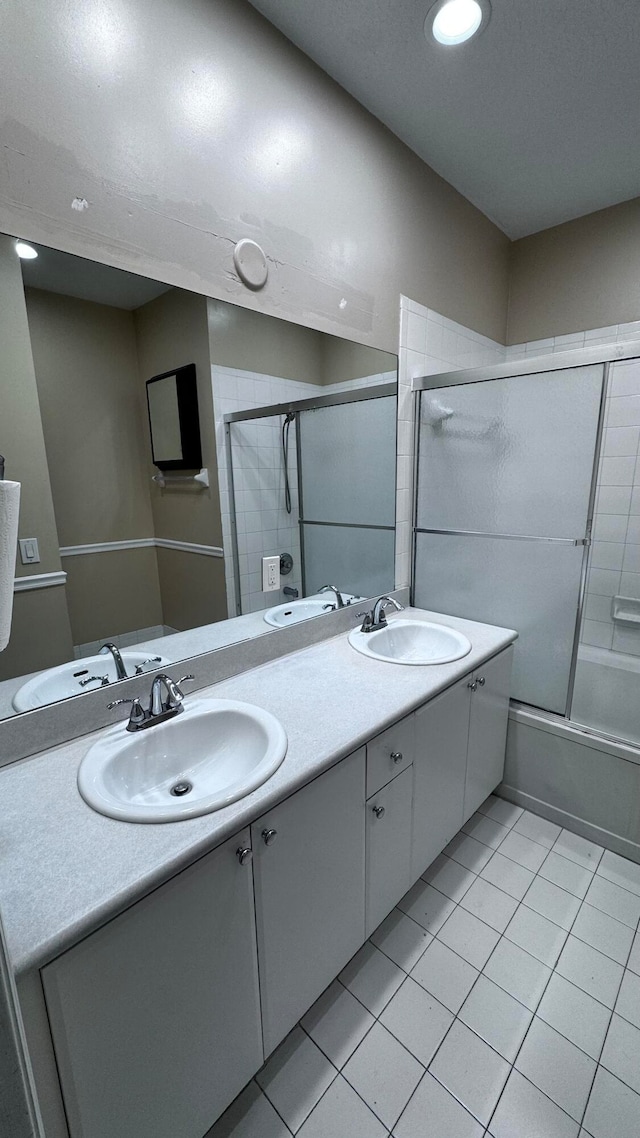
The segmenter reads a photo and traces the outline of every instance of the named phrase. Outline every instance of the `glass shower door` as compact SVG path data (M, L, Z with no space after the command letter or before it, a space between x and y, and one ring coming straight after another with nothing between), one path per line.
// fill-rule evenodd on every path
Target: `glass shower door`
M300 486L300 522L305 595L311 594L324 584L331 583L344 591L366 596L387 591L394 587L395 538L396 396L385 396L301 411L298 417L298 455Z
M425 608L517 629L512 695L522 702L564 714L567 707L586 540L589 534L591 491L603 386L604 366L600 364L425 390L420 393L415 556L415 604Z

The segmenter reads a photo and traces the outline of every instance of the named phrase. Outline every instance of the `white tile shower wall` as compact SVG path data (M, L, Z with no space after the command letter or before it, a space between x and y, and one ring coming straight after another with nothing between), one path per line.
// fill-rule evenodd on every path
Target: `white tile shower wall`
M520 359L524 356L549 354L556 351L576 350L581 348L633 340L640 340L640 321L570 333L544 339L508 346L506 350L506 360Z
M469 368L505 362L507 350L504 346L401 295L400 306L400 329L398 413L397 519L396 542L396 588L410 585L411 570L410 559L411 548L414 397L411 392L411 379L421 375L433 375L459 368Z
M295 568L281 583L302 590L300 542L299 538L295 425L291 425L289 437L289 473L292 503L291 515L284 509L284 481L281 442L281 416L232 426L234 446L234 481L242 613L264 610L284 600L282 592L262 593L261 558L286 551L292 554ZM236 616L236 603L225 434L223 418L227 413L256 409L274 404L395 381L395 373L385 373L327 385L318 385L213 365L212 376L228 611L230 616Z
M614 363L611 368L606 408L605 429L599 470L590 565L581 640L589 645L640 656L640 625L612 620L612 597L621 596L640 600L640 359Z

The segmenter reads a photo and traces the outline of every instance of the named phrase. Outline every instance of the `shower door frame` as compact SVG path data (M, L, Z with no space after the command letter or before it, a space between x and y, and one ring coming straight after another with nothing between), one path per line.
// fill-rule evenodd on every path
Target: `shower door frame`
M303 525L307 524L347 526L357 528L396 529L397 515L393 527L379 526L360 526L355 523L330 523L305 521L303 517L302 476L300 441L300 432L298 428L298 414L305 411L375 399L398 396L398 381L370 385L365 387L279 403L249 410L228 413L223 416L225 435L227 472L230 507L230 522L233 550L233 566L237 615L242 615L237 525L232 450L231 426L236 423L290 414L295 415L298 501L298 521L300 540L302 595L306 590L306 580ZM396 425L396 463L397 459L397 429Z
M419 444L421 397L423 392L444 388L519 377L547 372L568 370L594 364L603 364L603 376L588 503L585 539L575 539L575 545L583 544L584 548L577 602L575 625L567 694L564 714L537 707L543 714L557 717L563 722L572 722L571 716L578 652L585 600L597 484L605 422L606 404L611 366L615 362L640 357L640 339L618 343L550 353L488 366L464 370L459 369L434 375L413 377L410 388L414 394L413 483L411 549L411 598L413 604L416 578L416 534L423 531L417 524L419 463L420 451ZM491 535L497 537L511 537L515 540L527 540L523 535ZM571 539L541 539L542 540L570 542ZM519 701L521 707L535 707Z

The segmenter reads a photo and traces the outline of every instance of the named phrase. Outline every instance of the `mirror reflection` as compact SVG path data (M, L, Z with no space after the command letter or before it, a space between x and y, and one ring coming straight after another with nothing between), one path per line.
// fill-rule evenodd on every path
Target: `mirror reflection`
M0 452L5 458L5 478L22 484L10 639L0 658L0 718L103 686L317 615L394 586L395 462L397 360L393 355L34 244L38 257L20 262L13 237L0 235L0 334L4 360L0 375Z

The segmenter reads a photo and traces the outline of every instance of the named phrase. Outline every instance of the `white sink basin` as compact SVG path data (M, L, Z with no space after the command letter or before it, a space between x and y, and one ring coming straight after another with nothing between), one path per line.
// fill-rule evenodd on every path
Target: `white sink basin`
M287 749L287 735L276 717L258 707L237 701L207 699L191 701L175 718L137 732L127 732L123 723L118 724L87 752L78 770L78 787L81 795L94 810L116 819L134 822L166 822L184 820L222 808L247 795L268 779L282 763ZM172 788L181 783L191 787L183 796L171 795Z
M349 643L359 652L374 659L395 664L420 665L429 665L449 663L461 658L470 652L471 644L465 635L448 627L430 622L391 617L386 627L369 633L362 633L358 627L349 634Z
M276 606L266 611L264 615L264 621L272 627L285 627L318 616L335 608L335 596L331 593L321 593ZM342 593L345 604L350 604L361 599L347 593Z
M110 683L117 681L115 662L111 653L104 653L69 662L39 673L22 685L12 698L13 707L18 712L29 710L101 687L101 679L93 680L83 686L81 682L93 676L100 677L107 675ZM134 676L137 665L146 664L145 671L157 671L169 665L171 661L162 657L152 663L146 663L152 654L148 651L122 650L121 655L129 676Z

